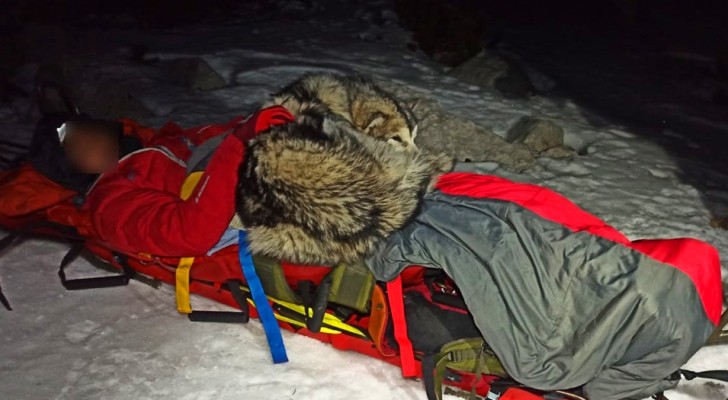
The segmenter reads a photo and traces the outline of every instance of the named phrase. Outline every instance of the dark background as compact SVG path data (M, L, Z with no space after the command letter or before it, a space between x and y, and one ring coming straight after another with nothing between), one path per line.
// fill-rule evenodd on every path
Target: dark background
M364 4L390 4L398 13L401 25L413 33L412 51L421 51L446 68L456 66L485 48L510 54L553 79L557 84L555 89L541 95L577 102L592 116L597 127L602 120L624 124L635 132L659 143L680 163L685 181L700 187L707 180L695 162L709 163L716 170L728 170L728 5L727 1L593 0L534 1L530 0L396 0L388 1L338 0L302 0L303 6L313 8L320 3L333 7L355 9ZM53 53L53 45L41 52L30 53L23 41L23 34L31 25L53 26L68 30L101 29L155 30L164 29L182 29L191 24L245 24L246 20L294 18L306 16L279 12L283 0L238 1L234 0L130 0L126 1L76 0L47 1L35 0L12 0L5 3L0 20L0 60L0 99L19 94L11 80L20 65L43 61L44 52ZM678 132L683 139L668 135L664 132ZM31 40L42 41L43 37L33 36ZM74 43L70 35L64 43Z

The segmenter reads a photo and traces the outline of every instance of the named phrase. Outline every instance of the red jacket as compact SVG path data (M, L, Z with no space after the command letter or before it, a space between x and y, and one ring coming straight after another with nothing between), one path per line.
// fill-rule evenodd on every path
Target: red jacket
M290 114L277 107L260 111L247 120L238 117L225 124L202 126L184 130L172 122L165 125L156 134L132 121L124 121L126 133L139 136L147 147L131 154L121 160L115 170L103 174L91 188L87 196L85 206L90 213L95 236L117 251L177 257L202 255L215 245L229 224L235 212L235 191L239 166L244 157L244 141L273 124L291 120ZM180 198L181 187L186 177L186 160L191 156L191 148L213 137L231 132L216 150L192 194L186 201Z

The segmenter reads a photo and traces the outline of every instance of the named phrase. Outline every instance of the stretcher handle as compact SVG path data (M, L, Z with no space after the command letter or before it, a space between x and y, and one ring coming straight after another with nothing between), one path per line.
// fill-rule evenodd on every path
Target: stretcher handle
M187 315L189 320L195 322L231 323L247 323L249 318L247 314L239 312L229 311L193 311Z
M130 278L125 275L118 275L116 276L111 276L87 278L68 280L64 280L62 277L62 283L65 289L70 290L68 291L90 289L115 287L128 285Z
M188 314L188 320L195 322L231 323L245 323L249 322L250 312L247 299L240 286L242 282L238 280L228 280L225 284L241 311L216 311L194 310Z
M127 263L125 258L118 254L114 256L114 261L122 267L123 274L119 275L74 279L70 280L66 278L65 268L79 256L85 247L83 242L74 243L62 260L58 271L58 275L64 288L70 291L123 286L128 285L130 279L134 277L135 272Z

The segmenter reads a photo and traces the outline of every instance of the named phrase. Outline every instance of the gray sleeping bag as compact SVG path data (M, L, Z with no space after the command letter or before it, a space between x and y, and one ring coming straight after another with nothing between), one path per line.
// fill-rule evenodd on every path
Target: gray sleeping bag
M644 398L675 386L677 381L668 378L702 346L715 328L722 303L719 262L716 251L704 243L689 239L631 242L618 232L557 194L533 185L521 185L493 177L471 174L449 174L440 179L440 190L426 196L419 214L404 228L391 236L367 261L378 280L390 281L408 266L417 265L444 270L457 284L478 327L510 375L522 384L539 389L552 390L583 387L588 398L597 400Z

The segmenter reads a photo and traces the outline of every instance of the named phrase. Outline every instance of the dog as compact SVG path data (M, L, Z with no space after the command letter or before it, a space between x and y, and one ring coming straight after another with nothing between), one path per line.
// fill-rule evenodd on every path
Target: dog
M305 119L283 125L275 125L248 143L244 160L239 169L236 204L240 227L247 231L251 252L300 264L327 265L356 261L374 249L376 245L394 231L405 225L416 212L425 193L432 188L438 176L452 169L452 159L443 154L433 154L426 151L403 151L371 135L367 135L336 119L325 118L318 123L308 123Z
M359 131L365 134L388 142L400 148L416 151L417 147L414 142L417 132L417 122L412 111L414 107L383 90L370 79L359 75L339 75L328 73L311 73L303 76L276 93L264 106L280 105L284 107L296 117L297 121L312 124L320 123L323 117L336 118L346 121Z

